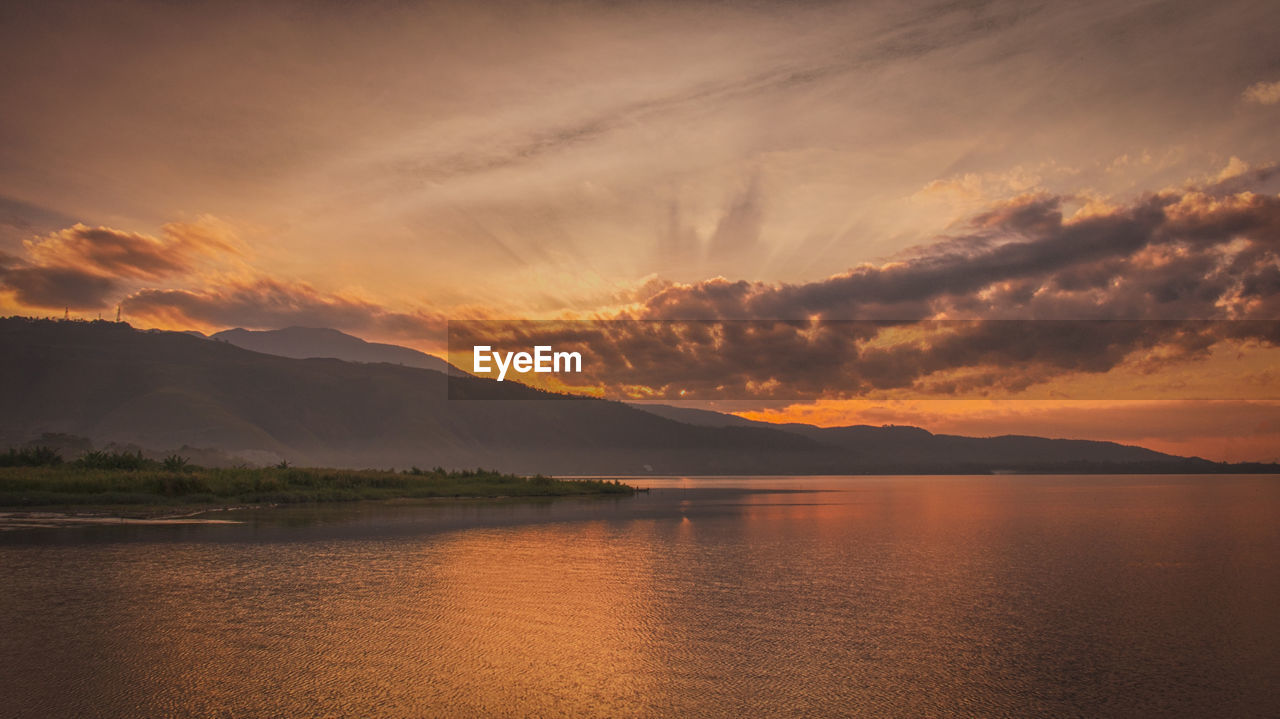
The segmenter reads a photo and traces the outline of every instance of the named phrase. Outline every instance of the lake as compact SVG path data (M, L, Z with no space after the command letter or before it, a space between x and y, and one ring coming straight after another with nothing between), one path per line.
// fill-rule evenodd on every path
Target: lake
M642 478L628 481L653 491L624 498L335 505L218 514L243 524L32 529L0 533L0 715L10 717L93 716L904 716L1276 716L1280 711L1280 476L984 476L946 477Z

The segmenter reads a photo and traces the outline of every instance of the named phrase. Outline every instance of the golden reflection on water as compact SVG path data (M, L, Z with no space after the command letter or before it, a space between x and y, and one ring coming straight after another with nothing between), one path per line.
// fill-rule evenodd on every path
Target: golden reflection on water
M405 509L347 533L338 513L320 525L136 535L165 541L45 541L0 546L0 662L0 693L11 716L514 716L997 715L1059 714L1197 716L1209 710L1244 716L1276 699L1273 678L1280 666L1280 623L1268 598L1280 591L1279 479L1148 480L943 478L796 481L807 492L706 491L707 481L686 478L673 487L620 503L557 503ZM416 527L425 518L470 521L469 529L430 532Z
M571 528L558 527L527 530L516 537L474 532L455 539L437 576L442 585L441 612L431 625L449 629L427 642L453 661L450 670L463 677L447 705L490 714L507 707L522 706L540 713L621 715L644 702L658 676L643 669L655 665L649 640L657 632L655 616L663 593L655 591L652 565L657 547L651 522L628 528L642 540L618 543L617 530L598 522Z
M235 564L225 564L200 545L185 547L163 564L188 567L179 577L154 564L122 563L117 586L141 600L118 608L127 614L136 655L124 664L135 672L129 683L162 683L161 696L139 697L148 711L178 715L208 715L232 704L248 715L296 714L301 707L327 706L335 715L375 713L398 716L447 715L498 715L520 706L519 714L578 716L588 713L617 716L640 706L660 678L649 650L659 629L654 613L665 594L653 588L652 556L660 543L651 541L652 523L628 526L631 542L618 543L616 529L595 521L576 525L455 532L418 544L368 545L353 563L344 548L311 547L304 565L269 547L243 547Z

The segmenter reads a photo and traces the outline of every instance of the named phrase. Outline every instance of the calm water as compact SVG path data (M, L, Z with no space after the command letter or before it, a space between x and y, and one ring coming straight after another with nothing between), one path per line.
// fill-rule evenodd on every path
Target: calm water
M675 479L637 481L656 489L635 498L393 507L369 505L244 513L244 525L45 529L0 533L0 716L629 716L865 715L870 716L1280 716L1280 477L1003 477Z

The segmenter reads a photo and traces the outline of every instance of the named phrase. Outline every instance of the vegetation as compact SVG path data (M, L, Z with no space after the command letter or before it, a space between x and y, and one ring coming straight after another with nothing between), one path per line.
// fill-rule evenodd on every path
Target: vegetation
M0 507L160 504L173 505L269 504L406 498L519 497L612 494L631 494L635 489L618 481L562 480L542 476L526 477L483 470L447 471L441 468L430 470L353 470L293 467L284 462L269 468L201 468L174 454L159 462L131 452L88 452L75 461L65 463L56 452L29 448L0 455Z
M195 467L191 465L188 459L175 454L165 457L162 463L163 469L174 472L194 471Z
M140 450L135 453L131 452L90 451L86 453L73 463L76 467L88 469L138 470L156 466L156 462L144 458Z
M0 467L23 467L56 466L63 462L61 455L56 451L48 447L41 447L11 448L4 454L0 454Z

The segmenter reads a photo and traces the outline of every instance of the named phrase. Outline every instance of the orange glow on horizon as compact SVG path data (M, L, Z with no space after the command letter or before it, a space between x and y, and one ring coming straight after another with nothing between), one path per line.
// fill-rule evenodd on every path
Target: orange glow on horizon
M766 409L731 412L743 418L772 423L802 423L828 427L862 424L877 426L891 424L919 426L935 433L980 436L1020 434L1057 438L1112 441L1184 456L1197 456L1216 461L1280 461L1280 401L1212 400L944 400L832 401L828 400Z

